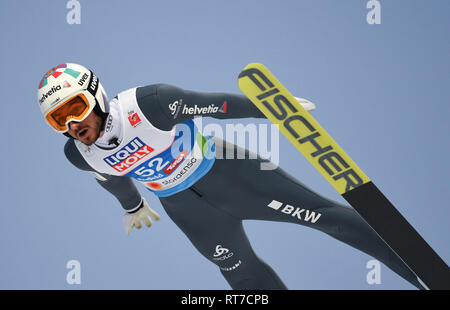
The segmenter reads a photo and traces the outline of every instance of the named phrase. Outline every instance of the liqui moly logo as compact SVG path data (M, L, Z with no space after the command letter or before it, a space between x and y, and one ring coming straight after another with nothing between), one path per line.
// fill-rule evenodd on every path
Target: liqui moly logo
M130 142L122 148L117 152L103 159L106 163L117 171L122 172L126 170L154 151L154 149L147 145L138 138L136 137Z

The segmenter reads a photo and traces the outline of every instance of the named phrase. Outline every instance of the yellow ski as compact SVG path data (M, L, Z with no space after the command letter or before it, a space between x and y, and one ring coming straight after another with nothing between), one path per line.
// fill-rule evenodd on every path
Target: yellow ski
M342 149L320 125L295 99L289 92L270 72L264 65L257 63L251 63L239 75L238 83L241 90L272 123L278 125L279 129L286 137L309 161L375 231L384 241L405 263L416 275L425 288L434 289L450 289L450 270L445 263L398 211L392 204Z

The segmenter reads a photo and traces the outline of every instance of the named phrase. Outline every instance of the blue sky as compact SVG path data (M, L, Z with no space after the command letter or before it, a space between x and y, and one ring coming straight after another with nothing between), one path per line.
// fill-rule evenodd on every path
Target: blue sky
M450 26L448 1L381 1L381 25L369 25L366 21L366 1L349 0L219 1L99 1L81 0L81 25L66 23L67 1L5 1L0 2L1 66L4 72L0 85L5 111L0 114L0 128L3 133L0 223L0 289L229 289L216 267L199 254L165 213L156 197L139 186L142 193L163 218L150 229L135 231L127 238L123 232L121 207L112 196L97 185L92 176L75 169L64 157L63 148L66 138L49 130L40 113L36 97L38 82L47 70L63 61L83 64L96 72L110 97L127 88L156 83L166 83L193 90L239 93L236 76L250 62L264 63L294 95L310 99L318 106L313 115L352 158L377 185L445 261L450 261L449 190L449 118ZM297 225L280 223L248 221L245 227L256 253L272 266L290 289L414 289L411 285L383 266L381 285L368 285L366 280L368 256L320 233ZM332 199L345 202L287 140L280 136L280 166L314 190ZM66 263L73 259L81 262L81 285L68 285ZM261 119L256 124L268 124Z

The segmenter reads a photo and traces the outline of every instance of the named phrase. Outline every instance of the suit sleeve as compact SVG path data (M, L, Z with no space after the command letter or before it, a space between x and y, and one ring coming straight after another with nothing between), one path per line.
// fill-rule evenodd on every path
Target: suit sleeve
M197 116L205 116L220 119L245 118L265 118L264 114L256 108L252 102L245 96L241 95L226 93L210 93L187 90L177 87L165 84L157 84L137 88L136 93L137 100L140 108L152 124L158 128L164 130L168 130L172 129L174 125L190 120Z
M84 159L76 147L73 139L69 139L65 144L64 151L67 158L74 166L84 171L89 171L95 176L97 183L117 198L125 211L132 211L138 208L141 204L142 198L134 183L130 178L121 176L114 176L100 173L94 170Z

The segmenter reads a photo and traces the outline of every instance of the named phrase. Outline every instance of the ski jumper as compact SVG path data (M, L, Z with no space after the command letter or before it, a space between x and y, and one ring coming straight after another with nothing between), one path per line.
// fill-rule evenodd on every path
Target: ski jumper
M139 181L158 197L167 214L186 235L196 249L217 266L222 274L233 289L287 289L272 268L254 253L243 228L242 221L247 219L295 223L317 229L377 259L418 288L423 289L416 277L409 269L360 216L351 208L321 196L310 189L280 168L269 170L261 170L261 164L268 161L246 150L215 137L204 137L192 121L197 115L221 119L254 117L259 118L265 117L245 96L221 93L206 93L190 91L166 84L157 84L125 90L110 102L111 111L106 122L104 135L91 146L87 146L76 140L70 138L65 145L65 153L70 162L80 169L92 172L100 185L114 195L126 211L133 211L140 206L142 199L133 181ZM238 153L245 154L245 159L236 159ZM234 153L230 160L229 151Z

